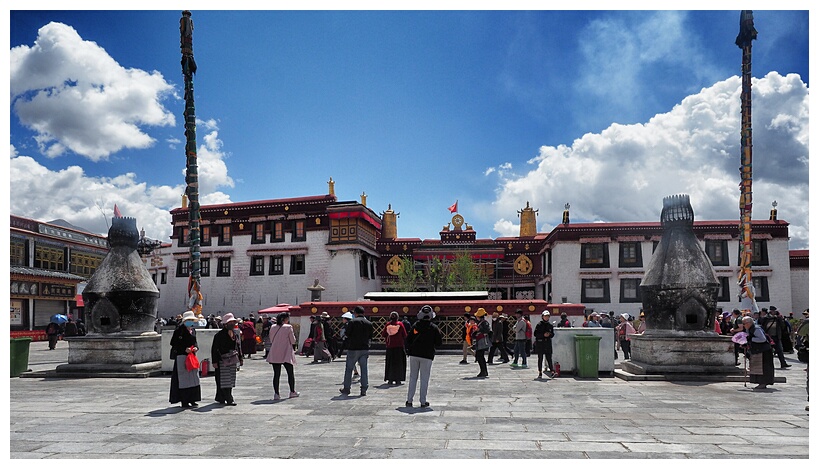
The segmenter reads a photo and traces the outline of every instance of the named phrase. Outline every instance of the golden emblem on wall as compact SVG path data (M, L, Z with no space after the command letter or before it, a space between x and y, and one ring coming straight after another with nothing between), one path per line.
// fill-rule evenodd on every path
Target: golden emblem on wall
M462 226L464 223L464 218L459 214L457 214L452 217L451 221L456 230L460 230Z
M401 260L399 256L395 255L389 259L386 265L388 273L392 275L397 275L400 270L401 266Z
M533 266L531 259L526 255L522 254L515 260L514 265L514 269L517 274L521 275L525 275L529 274L532 270Z

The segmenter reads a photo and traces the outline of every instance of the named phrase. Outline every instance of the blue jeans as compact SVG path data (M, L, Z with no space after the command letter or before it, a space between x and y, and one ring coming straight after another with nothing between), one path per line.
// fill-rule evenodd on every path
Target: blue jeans
M518 357L521 355L523 359L522 364L525 365L527 364L526 347L526 339L521 340L516 340L515 342L513 363L518 364Z
M349 390L351 386L353 370L355 364L358 363L360 368L360 383L361 389L366 391L368 388L368 371L367 367L369 350L348 350L346 353L345 371L343 383L343 388Z

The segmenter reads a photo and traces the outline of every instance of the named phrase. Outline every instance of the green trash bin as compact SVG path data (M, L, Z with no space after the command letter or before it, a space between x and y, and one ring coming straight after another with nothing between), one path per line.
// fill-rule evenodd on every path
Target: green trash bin
M10 371L11 377L19 377L24 372L28 370L29 350L30 343L32 339L28 337L22 338L11 338L10 347Z
M575 340L577 377L585 378L598 378L599 349L599 342L602 337L594 335L576 335Z

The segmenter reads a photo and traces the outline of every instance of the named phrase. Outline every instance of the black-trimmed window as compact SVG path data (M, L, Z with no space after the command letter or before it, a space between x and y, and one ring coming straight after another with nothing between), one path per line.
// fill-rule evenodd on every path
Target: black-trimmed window
M636 278L624 278L620 280L620 303L640 303L642 300L639 287L642 279Z
M177 259L176 277L187 277L190 273L190 268L189 270L190 265L188 259Z
M759 266L765 266L769 265L767 248L767 244L766 240L752 240L752 260L751 258L752 265Z
M212 244L211 239L211 231L210 226L202 226L200 227L201 233L201 240L200 244L203 246L209 246Z
M641 242L621 242L619 245L619 267L642 267Z
M581 251L580 268L609 268L608 243L589 243L581 245Z
M705 240L705 251L714 266L728 266L729 264L727 248L727 240Z
M717 279L720 285L718 292L717 299L718 302L727 302L731 301L730 292L730 277L718 277Z
M190 245L190 232L189 227L183 227L185 226L179 228L179 233L178 246L181 247Z
M755 291L755 300L758 302L766 302L770 301L768 285L768 277L757 276L752 278Z
M305 254L297 254L291 256L290 269L290 274L305 274Z
M209 277L210 275L210 260L209 258L207 259L201 259L200 262L200 275L203 277Z
M285 238L284 237L284 221L273 221L271 228L271 242L283 242Z
M151 276L152 280L155 285L157 284L157 274L155 271Z
M160 284L167 284L167 272L164 272L164 271L160 273Z
M367 253L361 252L359 259L359 265L360 277L368 279L369 278L369 257Z
M610 303L610 296L609 279L582 279L581 302L586 303Z
M231 261L232 260L228 257L224 257L222 258L218 258L217 277L230 277Z
M305 241L306 239L305 224L305 220L294 220L291 241Z
M253 225L253 234L251 240L251 244L258 244L265 243L265 231L264 233L265 224L260 222Z
M270 259L270 270L269 275L283 275L284 271L283 264L283 255L273 255Z
M10 247L11 265L22 266L28 266L28 255L27 242L22 240L16 240L12 239L10 243Z
M219 232L220 230L219 237L219 245L232 245L231 227L228 223L227 225L220 225Z
M250 275L255 276L264 275L264 256L252 256L250 264Z

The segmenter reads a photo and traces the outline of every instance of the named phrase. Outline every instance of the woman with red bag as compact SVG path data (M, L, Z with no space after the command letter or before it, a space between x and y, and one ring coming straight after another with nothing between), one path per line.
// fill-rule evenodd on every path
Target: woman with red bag
M183 408L193 408L198 407L197 401L201 400L201 391L198 368L190 370L185 366L189 354L195 354L198 349L197 344L195 330L193 326L197 321L195 314L191 311L187 311L182 316L182 322L174 332L170 342L171 348L171 358L175 360L171 378L169 402L173 404L180 402Z
M215 368L215 379L217 388L215 401L234 407L236 404L232 395L232 390L235 386L236 382L237 366L243 366L243 358L241 344L241 335L238 325L239 320L231 313L227 313L222 319L223 328L214 335L211 351L212 362Z
M390 313L390 321L386 324L382 334L385 340L386 352L384 381L390 384L401 385L403 381L406 381L406 374L407 360L405 352L405 341L407 336L407 332L403 324L399 319L398 313L394 311Z

